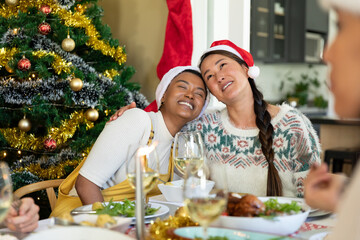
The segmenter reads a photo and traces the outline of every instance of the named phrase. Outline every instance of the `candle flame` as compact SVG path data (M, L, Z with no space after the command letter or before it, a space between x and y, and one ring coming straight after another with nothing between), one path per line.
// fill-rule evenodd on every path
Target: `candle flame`
M158 141L153 141L153 143L149 146L147 146L139 147L137 151L137 155L138 157L142 156L147 155L154 150L157 145L158 145Z

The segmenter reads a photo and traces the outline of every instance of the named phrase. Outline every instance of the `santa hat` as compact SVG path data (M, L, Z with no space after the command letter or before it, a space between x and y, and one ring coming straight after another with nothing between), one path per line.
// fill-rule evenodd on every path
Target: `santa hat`
M331 8L339 9L347 11L357 15L360 15L360 1L358 0L321 0L319 1L323 8L328 10Z
M257 78L258 77L260 73L260 69L256 66L254 64L253 58L251 54L245 50L235 45L235 44L228 40L218 40L220 41L215 41L211 44L210 48L205 51L204 54L210 52L218 50L222 50L227 51L234 54L244 61L245 61L249 68L248 72L248 76L253 79Z
M156 95L155 93L157 108L159 109L161 105L161 100L168 87L174 78L186 70L192 70L200 73L200 71L198 67L190 66L179 66L171 69L163 76L156 90ZM205 86L207 93L204 105L201 112L198 117L199 118L204 112L209 102L210 98L210 94L206 86Z

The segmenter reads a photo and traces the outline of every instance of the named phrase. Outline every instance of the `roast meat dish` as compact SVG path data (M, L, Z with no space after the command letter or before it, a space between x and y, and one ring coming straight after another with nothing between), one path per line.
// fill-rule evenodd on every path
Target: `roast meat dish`
M241 196L235 193L229 193L228 199L227 212L229 216L250 217L272 217L295 214L304 211L300 205L298 205L296 201L291 201L291 203L280 203L277 198L271 198L264 202L263 203L260 199L253 195L248 194L248 195Z
M242 196L241 198L234 196L230 192L228 199L227 211L229 216L237 216L250 217L259 216L260 214L265 212L265 207L264 203L255 196L250 194L248 195Z

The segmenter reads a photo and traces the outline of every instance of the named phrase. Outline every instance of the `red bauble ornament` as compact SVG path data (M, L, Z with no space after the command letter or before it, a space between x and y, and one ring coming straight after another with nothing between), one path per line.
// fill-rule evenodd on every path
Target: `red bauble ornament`
M51 13L52 10L50 6L46 5L42 5L40 8L40 11L45 14L48 15L50 13Z
M51 28L50 24L49 24L45 22L41 23L38 27L38 29L39 33L40 33L44 35L46 35L50 33L51 32Z
M20 60L19 61L17 65L17 66L19 70L26 71L30 69L31 67L31 63L29 59L25 58L25 56L22 56L24 57Z
M44 143L44 148L48 151L54 151L56 149L57 145L55 140L51 138L49 138L45 140Z

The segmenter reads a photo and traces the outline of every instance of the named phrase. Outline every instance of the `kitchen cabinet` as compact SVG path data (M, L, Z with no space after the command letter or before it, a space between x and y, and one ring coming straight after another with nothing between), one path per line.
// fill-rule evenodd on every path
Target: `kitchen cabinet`
M308 32L315 33L326 39L328 30L328 14L319 8L315 0L251 0L251 19L250 50L255 60L260 60L266 62L305 62L306 47L306 36Z

